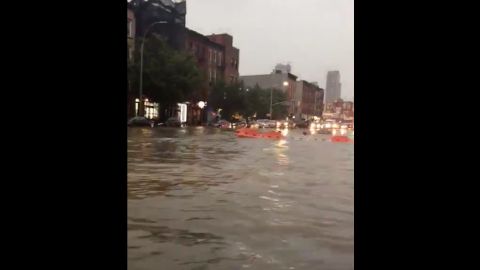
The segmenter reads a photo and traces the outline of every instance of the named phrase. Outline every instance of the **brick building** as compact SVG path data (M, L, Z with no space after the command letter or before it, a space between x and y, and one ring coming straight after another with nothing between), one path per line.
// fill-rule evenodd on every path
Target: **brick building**
M186 1L174 2L171 0L133 0L128 3L128 8L134 12L135 18L135 31L137 37L141 37L148 30L147 36L153 33L160 34L167 42L171 47L179 50L183 49L185 38L186 5ZM164 24L156 24L152 26L153 23L161 21L167 22Z
M322 114L323 106L324 90L315 85L304 80L296 81L296 95L295 99L299 101L298 108L296 112L296 117L299 119L308 119L314 116L320 117Z
M225 49L222 45L212 41L207 37L199 33L189 29L187 29L186 43L185 47L187 52L191 53L197 61L197 65L203 73L209 85L213 85L224 77L224 54Z
M207 101L209 91L213 85L224 77L224 47L221 45L212 41L207 37L199 33L187 28L186 33L185 48L186 52L194 56L198 67L206 80L204 84L199 86L195 92L191 102L188 107L187 118L187 123L196 123L204 121L206 117L204 112L196 104L200 101Z
M348 111L353 111L353 102L349 101L345 101L343 104L343 112Z
M238 81L239 73L239 49L233 46L233 37L230 35L225 33L223 34L214 34L207 36L210 40L218 44L222 45L224 49L223 53L223 57L220 62L223 67L223 80L227 83L233 83Z

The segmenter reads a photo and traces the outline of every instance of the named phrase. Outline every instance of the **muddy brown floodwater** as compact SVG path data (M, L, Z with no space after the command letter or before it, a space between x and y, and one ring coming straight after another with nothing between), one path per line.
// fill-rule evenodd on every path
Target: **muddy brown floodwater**
M327 269L353 269L354 249L354 144L328 142L325 135L303 135L301 130L290 130L284 140L236 138L234 133L211 128L128 128L128 266L129 270L222 269Z

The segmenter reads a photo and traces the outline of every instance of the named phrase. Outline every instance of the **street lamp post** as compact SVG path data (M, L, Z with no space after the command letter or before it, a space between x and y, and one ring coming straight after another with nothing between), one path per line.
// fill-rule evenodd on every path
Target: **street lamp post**
M144 112L144 101L142 95L143 97L143 61L144 47L146 36L148 32L154 25L159 24L165 24L169 22L165 21L158 21L149 25L146 29L143 35L143 37L140 52L140 69L139 90L139 97L140 101L139 106L139 116L143 116Z

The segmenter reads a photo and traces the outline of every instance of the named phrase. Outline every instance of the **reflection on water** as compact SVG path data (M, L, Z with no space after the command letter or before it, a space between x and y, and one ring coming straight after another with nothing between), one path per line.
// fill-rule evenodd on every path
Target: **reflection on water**
M128 254L130 270L141 269L353 269L353 144L334 144L325 139L324 135L303 135L301 130L290 130L284 140L248 139L237 139L233 133L202 127L181 129L159 128L133 128L128 130Z

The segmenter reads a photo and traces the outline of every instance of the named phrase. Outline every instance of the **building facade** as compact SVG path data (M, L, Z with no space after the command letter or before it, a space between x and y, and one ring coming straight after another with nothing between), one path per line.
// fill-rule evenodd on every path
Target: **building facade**
M288 102L288 112L291 114L296 114L301 103L301 101L296 99L296 84L297 76L290 73L282 73L281 71L277 71L271 74L255 75L240 76L240 79L246 87L254 87L257 85L263 89L275 89L282 90L286 94L287 98L286 102Z
M128 55L128 59L131 60L133 56L133 53L135 49L135 15L133 10L131 9L127 9L127 39Z
M174 2L170 0L133 0L128 4L128 8L134 12L135 18L135 31L137 37L142 37L146 32L147 36L153 33L161 35L171 47L179 50L184 49L184 45L186 36L185 30L186 12L186 1ZM166 22L161 24L153 24L157 22Z
M219 59L217 59L218 63L222 66L223 71L223 75L222 80L227 83L234 83L238 81L239 75L239 49L233 46L233 37L230 35L225 33L223 34L214 34L207 36L211 41L216 43L222 45L224 49L222 57Z
M341 99L338 99L335 101L327 104L328 107L326 108L324 114L323 112L323 117L329 119L333 119L342 121L343 120L353 120L354 118L354 102L350 101L345 101Z
M354 114L354 102L349 101L345 101L343 104L343 111L342 109L343 116L345 120L353 120Z
M327 76L326 88L325 99L325 103L330 103L334 102L339 99L340 99L341 95L340 71L328 71Z
M303 80L296 82L296 97L295 99L300 101L298 108L296 112L296 118L301 119L309 119L315 116L317 117L321 117L323 109L324 90L320 88L316 85Z
M222 45L212 41L207 37L190 29L186 29L185 51L195 58L197 65L204 78L204 84L199 85L192 98L192 101L187 108L187 122L191 124L202 122L206 120L205 110L197 105L200 101L206 101L210 90L213 85L224 78L224 61L225 49Z

